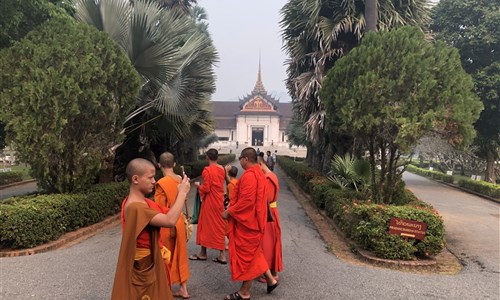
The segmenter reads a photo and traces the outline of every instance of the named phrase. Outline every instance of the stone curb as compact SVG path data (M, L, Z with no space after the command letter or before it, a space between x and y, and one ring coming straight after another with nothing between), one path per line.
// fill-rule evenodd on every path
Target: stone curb
M34 182L36 182L36 179L29 179L31 180L26 180L12 183L0 186L0 190L24 184Z
M301 197L307 200L309 208L307 208L302 205L307 214L310 215L308 209L312 209L322 217L341 238L345 244L354 248L357 257L370 265L380 267L399 270L416 271L423 271L427 270L430 271L436 267L438 263L436 259L432 258L425 260L411 260L413 261L398 260L384 259L376 257L370 252L360 248L352 241L350 239L346 238L344 234L328 216L313 203L311 197L306 193L287 175L283 172L284 177L290 187L291 190L295 197ZM325 238L324 233L320 232L320 234L325 241L325 242L330 243ZM315 220L311 218L317 229L319 229L319 227ZM339 258L341 257L335 253L335 251L330 251ZM448 249L444 249L443 251L448 251Z
M31 255L46 252L52 250L64 248L66 246L71 245L89 238L102 231L108 228L113 227L120 224L120 214L116 214L116 215L109 217L98 223L65 234L55 241L50 242L33 248L16 250L4 251L0 251L0 257L13 257Z

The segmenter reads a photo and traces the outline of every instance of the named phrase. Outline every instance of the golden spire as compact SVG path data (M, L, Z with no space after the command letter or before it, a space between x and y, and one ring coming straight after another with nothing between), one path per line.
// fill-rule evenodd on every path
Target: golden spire
M262 82L261 69L261 57L259 52L259 63L258 76L257 81L254 88L253 93L258 93L264 95L268 94L267 93L264 87Z

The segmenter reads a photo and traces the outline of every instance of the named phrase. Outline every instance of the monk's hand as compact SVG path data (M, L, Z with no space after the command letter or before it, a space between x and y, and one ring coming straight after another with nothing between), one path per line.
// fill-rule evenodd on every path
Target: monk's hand
M222 218L224 219L228 219L229 217L229 213L227 209L223 211L222 214Z
M185 176L184 176L181 182L178 186L178 193L183 193L187 195L190 189L190 181L189 177Z
M225 166L225 169L228 173L230 171L232 166L228 164Z

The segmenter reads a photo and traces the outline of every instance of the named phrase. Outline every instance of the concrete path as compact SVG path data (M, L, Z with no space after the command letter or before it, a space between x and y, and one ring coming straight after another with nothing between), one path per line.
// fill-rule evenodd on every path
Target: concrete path
M24 183L6 188L2 189L0 189L0 200L2 200L13 196L17 196L24 195L38 191L37 183L36 181L32 181L30 182Z
M446 226L446 232L447 246L464 264L473 265L486 272L493 272L500 275L500 204L491 201L430 180L426 178L410 173L406 172L403 177L408 188L419 198L433 205L436 210L442 215Z
M281 178L281 190L278 204L283 231L283 253L285 270L281 275L281 285L270 295L266 294L264 284L255 282L251 291L253 299L500 299L499 282L499 274L482 270L468 265L461 274L453 276L422 275L382 269L356 266L345 263L326 251L326 245L319 237L315 228L284 182ZM109 299L114 276L120 239L120 228L116 227L69 248L26 257L0 258L0 299ZM188 284L192 299L221 299L227 294L238 290L239 283L231 282L229 267L209 261L190 261L191 278ZM189 242L189 254L196 253L199 249L193 237ZM217 255L217 251L209 251L208 255L210 259ZM280 178L283 174L278 171Z

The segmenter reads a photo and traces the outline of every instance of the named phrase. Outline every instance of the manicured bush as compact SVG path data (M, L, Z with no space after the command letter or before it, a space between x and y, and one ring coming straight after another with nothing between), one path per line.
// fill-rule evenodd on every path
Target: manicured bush
M372 251L379 257L391 259L412 259L417 255L422 256L437 255L444 247L444 225L441 217L431 210L407 206L387 206L371 204L359 204L352 207L351 213L357 221L353 236L357 243L365 249ZM421 241L413 239L404 239L403 237L389 234L389 222L392 217L417 221L427 223L427 228L426 237Z
M500 185L495 184L486 182L484 181L478 181L467 179L461 179L458 183L459 186L472 191L495 198L500 199Z
M309 181L313 178L321 175L321 173L314 169L308 166L303 162L297 162L293 160L293 158L286 156L278 156L277 161L281 168L301 186L306 192L310 193L312 189L312 186Z
M448 175L444 173L437 171L433 171L419 168L412 165L408 165L407 167L407 171L426 177L427 177L449 183L453 183L453 177L452 175Z
M23 180L23 173L19 172L3 172L1 173L0 174L0 185L4 185L16 182L19 182Z
M128 185L125 181L121 183L103 184L94 186L82 193L76 194L50 194L35 196L8 198L0 204L0 244L0 248L28 248L57 239L63 234L98 222L108 216L120 211L122 200L127 195Z
M353 239L363 248L372 252L379 257L391 259L413 259L417 256L430 256L438 254L444 248L444 225L441 218L431 205L418 200L410 191L406 189L404 183L399 184L394 199L405 205L383 205L373 204L366 194L352 190L335 188L325 177L317 176L311 179L308 185L303 185L300 171L304 171L303 164L286 158L277 160L283 170L303 188L311 185L311 199L320 208L324 208L328 217L332 218L343 233L348 237ZM413 220L426 223L428 227L425 239L421 241L413 239L406 239L400 236L389 234L389 222L392 217Z

